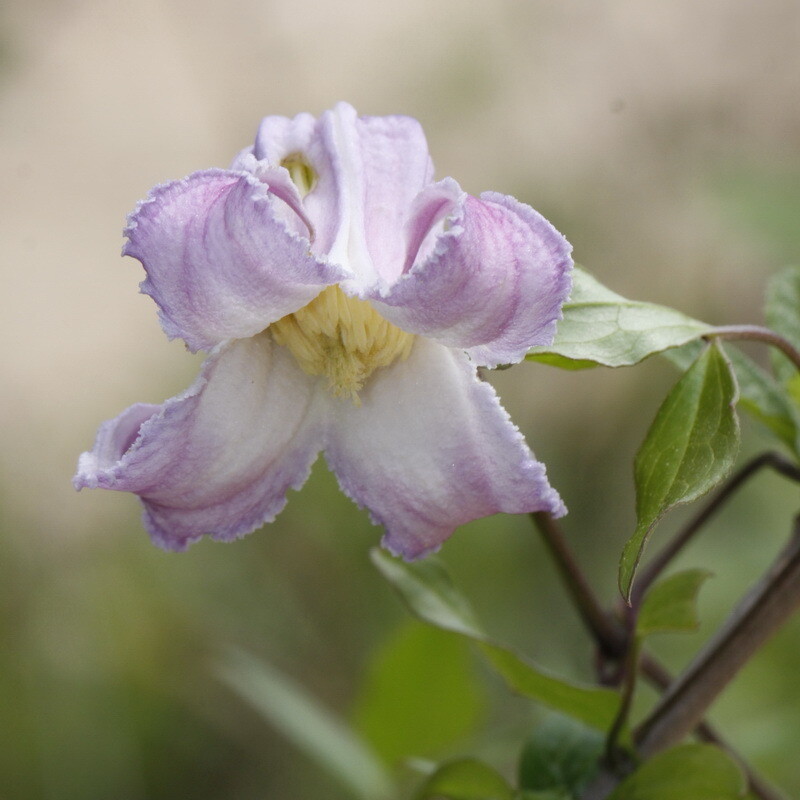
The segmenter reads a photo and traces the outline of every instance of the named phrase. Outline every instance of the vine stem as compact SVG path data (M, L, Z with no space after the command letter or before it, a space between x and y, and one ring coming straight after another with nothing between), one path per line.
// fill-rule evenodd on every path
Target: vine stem
M740 669L750 658L800 606L800 517L797 517L789 544L761 579L748 593L734 610L727 621L706 645L682 674L671 684L654 709L634 733L634 738L639 754L646 758L678 743L699 724L708 708Z
M785 800L784 796L772 787L746 763L740 755L709 722L702 720L697 726L694 732L698 739L718 746L728 753L738 764L740 768L746 776L749 789L752 795L760 800ZM641 672L650 683L662 692L666 691L674 681L673 677L653 656L647 653L643 653L640 658L639 667Z
M533 512L530 516L540 533L554 560L568 592L583 623L602 651L617 658L623 653L626 645L626 634L611 616L602 607L567 543L561 527L548 512Z
M785 338L769 328L753 325L716 326L704 334L704 338L716 338L728 340L746 340L762 342L774 346L785 354L799 372L800 370L800 352Z
M539 512L530 514L553 558L580 617L601 651L613 658L621 658L632 645L622 625L602 608L569 546L558 522L546 512ZM764 782L702 717L702 713L696 725L695 733L702 740L716 744L728 752L740 765L747 777L750 790L759 800L783 800L783 798ZM649 653L642 652L639 659L639 669L646 678L661 691L666 691L673 683L672 677ZM582 800L599 800L606 797L619 782L620 778L606 767L586 791ZM776 470L783 471L777 464L789 463L776 454L765 454L761 460L770 462ZM775 464L771 463L770 456L774 456Z
M710 500L639 573L634 584L631 600L631 607L637 608L647 590L668 565L688 543L702 526L725 504L745 482L763 468L768 467L796 482L800 482L800 468L776 452L770 451L754 458L746 464L725 483Z

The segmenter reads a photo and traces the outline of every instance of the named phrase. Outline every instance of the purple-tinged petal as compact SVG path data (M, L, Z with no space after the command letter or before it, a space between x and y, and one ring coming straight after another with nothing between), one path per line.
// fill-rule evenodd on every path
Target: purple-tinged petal
M181 550L205 534L226 541L246 534L274 518L285 505L288 488L301 488L322 445L322 411L315 403L317 381L301 371L288 350L274 345L268 334L226 344L208 357L196 382L187 392L159 406L135 405L101 427L93 450L81 455L74 486L135 492L144 503L144 524L155 542L166 549Z
M413 199L432 179L433 170L424 134L417 120L402 116L359 118L351 105L342 102L316 120L306 114L294 118L266 117L260 127L251 156L274 167L290 156L302 155L316 175L315 185L304 199L304 206L317 231L312 250L345 267L352 276L346 287L355 294L378 282L392 283L401 272L406 252L404 224ZM234 162L238 168L250 169L245 152Z
M330 136L323 131L323 118L318 119L309 114L305 113L292 118L269 116L263 119L259 126L251 158L270 167L278 167L286 159L299 157L305 160L313 171L316 179L311 190L304 198L304 207L314 226L315 236L312 245L312 252L322 254L330 261L329 252L341 225L341 217L347 214L346 199L342 197L339 160L339 155L329 142ZM234 161L234 167L255 172L246 150ZM350 107L342 104L342 112L349 113ZM328 117L334 112L328 112Z
M170 338L182 337L192 350L210 349L226 339L252 336L277 319L306 305L322 288L342 278L341 268L319 261L309 253L309 240L290 232L280 217L287 215L287 202L299 208L299 201L284 169L263 176L274 182L274 190L251 175L220 170L207 170L155 188L131 215L126 233L129 240L122 252L140 260L148 274L140 289L156 301L164 330Z
M339 132L339 152L345 151L349 141L353 141L356 151L353 155L361 164L361 187L352 186L349 193L355 204L351 221L351 236L363 233L364 240L377 276L384 285L392 284L400 275L406 259L405 223L414 199L432 180L433 169L424 132L416 119L403 116L363 117L356 120L353 134L344 126ZM342 169L341 179L343 183L352 176L346 169ZM354 281L354 289L362 288Z
M415 264L386 291L371 293L373 304L383 317L405 330L428 337L446 345L466 350L476 363L489 366L520 361L531 346L552 342L562 305L570 292L571 246L538 212L510 197L488 192L477 198L457 194L455 181L445 181L428 189L417 204L408 231L412 257L418 243L424 240L424 222L438 223L449 201L452 205L438 239L424 248Z
M335 181L337 207L335 239L327 245L331 260L348 265L354 277L344 288L355 293L363 293L367 287L377 283L388 284L394 281L402 270L406 251L404 224L413 199L432 180L433 170L424 133L416 120L403 116L369 117L358 118L355 109L341 102L319 120L322 138Z
M373 521L386 527L384 543L389 550L410 560L436 550L458 525L498 512L519 513L546 510L558 516L566 512L560 497L548 483L543 465L535 459L517 428L513 425L491 386L479 380L466 355L428 340L417 339L409 359L376 372L360 394L361 407L342 401L333 406L325 455L344 492L369 511Z

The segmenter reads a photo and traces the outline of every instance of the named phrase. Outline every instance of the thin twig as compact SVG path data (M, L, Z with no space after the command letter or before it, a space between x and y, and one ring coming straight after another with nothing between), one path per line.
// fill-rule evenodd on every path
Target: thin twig
M638 667L641 647L640 639L635 637L630 640L625 660L624 681L621 690L621 699L617 714L606 736L605 749L605 758L606 766L612 770L620 767L620 758L619 739L628 721L635 693L639 671Z
M620 625L604 610L594 593L569 546L560 526L548 512L535 512L530 515L555 561L556 565L581 619L601 650L605 653L617 657L623 654L626 648L626 636Z
M637 608L647 590L672 560L692 538L697 531L721 508L746 481L764 467L769 467L796 482L800 482L800 469L793 463L776 452L771 451L758 456L747 463L724 484L709 501L640 572L634 584L630 606Z
M634 739L640 754L646 758L679 742L699 724L707 709L744 664L800 606L800 518L797 518L789 545L760 580L748 593L715 636L711 639L677 680L671 684L655 708L635 732Z
M729 340L748 340L766 343L775 347L783 352L799 371L800 369L800 352L784 337L768 328L754 325L735 325L733 326L722 326L713 328L705 334L705 338L717 338Z

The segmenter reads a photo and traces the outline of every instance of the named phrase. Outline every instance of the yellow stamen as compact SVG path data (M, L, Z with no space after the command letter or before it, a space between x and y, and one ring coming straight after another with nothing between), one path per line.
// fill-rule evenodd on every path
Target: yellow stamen
M288 348L295 357L299 365L307 374L327 376L329 388L335 396L351 398L356 405L360 403L358 395L368 377L377 369L407 358L413 344L413 335L401 330L381 317L368 302L347 296L338 286L329 286L304 308L273 323L269 328L275 342Z
M288 155L281 160L280 165L288 170L291 179L297 187L301 197L305 197L315 187L317 180L317 175L310 163L302 153L296 152Z

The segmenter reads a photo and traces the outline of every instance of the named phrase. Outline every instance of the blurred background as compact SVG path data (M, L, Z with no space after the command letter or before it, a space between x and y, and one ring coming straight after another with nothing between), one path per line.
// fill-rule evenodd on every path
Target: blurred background
M318 113L344 98L365 114L407 113L422 120L439 177L453 175L471 194L490 189L515 195L544 213L574 243L576 259L620 294L675 306L710 323L760 322L764 282L777 269L800 258L800 5L795 1L502 0L377 3L366 0L191 0L5 0L0 11L0 155L5 172L0 200L0 263L3 291L0 411L0 799L349 798L350 794L242 701L218 676L230 646L243 649L291 677L323 705L355 725L386 760L480 752L502 770L513 770L514 749L541 711L510 695L457 641L417 628L367 558L380 533L338 490L322 462L276 523L233 545L201 542L182 555L159 552L142 531L135 497L70 488L78 452L91 447L97 425L136 401L159 402L189 385L200 362L161 334L151 300L138 294L139 262L119 258L125 216L153 185L210 166L227 166L266 114ZM631 370L566 373L525 364L491 378L572 511L564 526L603 597L613 602L617 554L633 526L632 457L675 373L660 359ZM492 633L569 677L591 677L591 652L527 518L499 517L465 526L444 546L441 557ZM796 490L771 474L756 478L681 560L716 572L700 598L704 626L698 634L656 642L673 669L685 661L785 541L797 503ZM748 758L790 794L799 794L800 624L795 620L749 665L715 708L713 718ZM769 446L759 430L745 423L744 456ZM676 512L658 532L662 538L682 519Z

